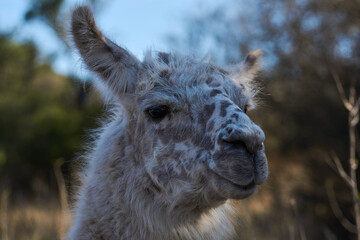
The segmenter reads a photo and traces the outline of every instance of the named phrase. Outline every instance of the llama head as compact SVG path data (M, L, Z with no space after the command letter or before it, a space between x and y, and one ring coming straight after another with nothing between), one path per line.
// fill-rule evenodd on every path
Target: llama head
M156 187L156 192L167 202L174 207L185 204L192 208L199 208L201 204L213 205L228 199L239 199L247 197L255 191L256 187L264 182L267 176L267 161L264 150L264 132L250 120L246 113L246 109L253 95L248 83L257 69L260 51L251 52L237 70L237 80L230 78L232 74L210 63L174 54L160 53L149 53L142 63L127 51L103 36L96 26L91 11L88 7L79 7L74 11L72 19L72 32L75 44L88 67L98 75L115 100L122 104L125 112L124 116L127 120L126 129L130 137L130 143L134 148L134 166L142 167Z

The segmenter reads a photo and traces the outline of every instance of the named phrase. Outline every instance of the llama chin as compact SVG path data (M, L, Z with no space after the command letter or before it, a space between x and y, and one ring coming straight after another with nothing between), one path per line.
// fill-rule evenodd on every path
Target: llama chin
M237 214L233 209L231 199L243 199L254 193L258 185L263 184L267 177L268 169L264 146L265 135L259 126L254 123L245 112L251 103L256 91L251 82L259 68L260 51L251 52L240 65L227 70L212 63L174 53L148 52L143 61L138 61L133 55L104 36L97 27L89 7L81 6L74 10L72 17L72 36L76 46L88 68L98 75L102 91L106 98L116 103L108 123L103 126L92 149L86 157L88 165L74 210L74 222L68 236L72 239L236 239L234 218Z

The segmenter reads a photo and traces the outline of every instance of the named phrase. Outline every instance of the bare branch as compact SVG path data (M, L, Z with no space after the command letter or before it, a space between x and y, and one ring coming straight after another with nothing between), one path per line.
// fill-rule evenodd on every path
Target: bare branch
M331 181L327 181L326 184L326 190L330 204L332 210L337 219L340 221L344 228L353 233L357 234L357 227L346 218L342 212L338 204L333 188L333 184Z
M352 79L351 84L351 86L349 90L349 101L352 106L356 105L355 104L356 92L354 85L355 85L354 80L355 79Z
M359 97L354 105L353 114L356 115L359 113L360 103L360 97Z
M350 172L349 174L352 180L353 184L351 188L352 192L352 199L355 215L356 224L357 228L357 239L360 240L360 214L359 195L357 183L357 174L358 164L356 160L356 126L359 121L359 117L358 114L353 114L359 110L355 108L357 104L355 84L354 83L355 80L353 79L350 90L349 97L349 102L353 107L352 111L349 111L349 116L348 120L349 128L349 140L350 144L349 149L349 158Z
M360 100L360 96L355 103L354 105L351 113L354 118L352 119L350 123L355 127L358 124L359 120L359 116Z
M359 120L359 115L355 115L353 119L350 121L350 125L353 127L354 127L358 124Z
M338 75L334 72L332 72L333 77L336 84L336 86L342 101L345 107L348 111L351 111L353 107L350 103L346 96L345 92L342 85Z
M332 159L332 157L328 155L325 155L325 158L324 158L326 162L334 171L340 175L339 172L340 172L339 170ZM344 171L343 169L342 171Z
M360 240L360 209L358 195L359 195L357 183L357 178L356 173L358 166L356 159L356 126L359 121L359 112L360 98L356 99L355 79L352 79L351 85L349 89L349 97L347 98L344 90L340 80L338 76L335 72L332 72L339 94L345 107L348 111L349 117L348 116L349 134L350 145L349 148L349 157L348 161L350 166L349 175L345 172L339 159L335 154L332 154L332 159L335 164L338 171L340 175L350 186L352 194L352 199L355 215L356 225L352 224L344 217L337 204L336 200L335 195L328 185L327 190L329 197L330 203L335 215L339 218L343 226L348 230L355 233L357 235L357 239Z
M344 170L340 160L336 154L335 152L331 152L331 157L328 157L329 161L328 159L327 161L330 167L334 169L343 179L346 182L349 187L352 187L353 183L353 181L348 174ZM333 163L335 163L335 167L334 165Z

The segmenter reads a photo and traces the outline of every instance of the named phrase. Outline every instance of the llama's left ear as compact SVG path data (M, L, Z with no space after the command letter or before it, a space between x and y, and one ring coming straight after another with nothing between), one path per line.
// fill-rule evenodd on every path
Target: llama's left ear
M71 32L76 46L89 69L97 73L103 81L105 85L113 91L113 93L117 95L125 93L133 93L137 84L136 77L141 66L139 61L130 53L117 45L104 36L96 26L91 9L87 6L80 6L74 10L72 15Z
M260 61L262 54L263 56L263 51L261 50L254 50L256 51L249 52L247 56L245 58L243 62L231 68L230 71L234 78L235 79L236 79L242 83L244 83L252 81L256 75L260 70L261 66Z
M245 74L255 75L260 69L260 61L262 54L263 56L263 51L259 49L248 53L244 61L244 68L243 70L247 73Z

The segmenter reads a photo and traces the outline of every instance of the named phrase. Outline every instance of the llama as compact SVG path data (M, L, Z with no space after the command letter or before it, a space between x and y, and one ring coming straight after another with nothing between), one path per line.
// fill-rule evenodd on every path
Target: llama
M69 239L117 239L237 239L235 231L235 220L236 212L233 207L233 200L243 199L253 194L259 186L266 180L268 172L267 160L263 144L265 136L261 128L251 121L245 112L254 95L251 80L258 70L261 51L256 51L249 54L241 65L227 71L207 61L172 53L148 52L142 62L126 50L105 37L96 26L90 7L80 6L73 11L71 30L74 42L88 68L99 76L100 91L114 103L112 118L101 129L92 149L86 158L88 162L74 212L74 222L69 234Z

